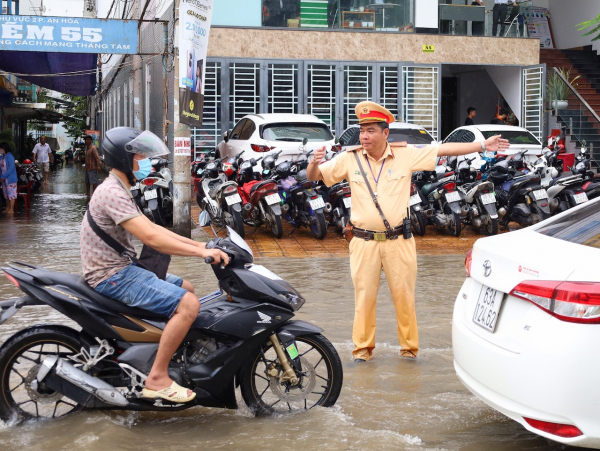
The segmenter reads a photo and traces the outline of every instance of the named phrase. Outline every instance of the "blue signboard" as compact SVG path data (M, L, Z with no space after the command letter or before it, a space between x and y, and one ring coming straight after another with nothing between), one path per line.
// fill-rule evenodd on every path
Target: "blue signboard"
M68 17L48 17L34 16L0 15L0 50L9 50L51 52L128 54L135 54L138 50L138 21Z

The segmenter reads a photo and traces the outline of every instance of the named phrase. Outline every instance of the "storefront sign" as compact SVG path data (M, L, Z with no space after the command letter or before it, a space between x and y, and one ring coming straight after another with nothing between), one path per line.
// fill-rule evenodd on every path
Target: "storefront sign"
M423 53L434 53L434 45L423 45Z
M549 21L549 12L547 8L531 6L524 9L523 14L526 20L528 33L531 38L538 38L540 41L540 48L554 48Z
M204 84L208 43L213 7L213 0L181 0L179 8L180 15L179 20L179 72L180 76L179 93L179 122L197 127L202 127L202 117L204 94Z
M0 15L0 50L10 50L48 52L135 54L138 50L138 22L121 20L84 18Z
M191 156L191 138L174 138L174 156Z

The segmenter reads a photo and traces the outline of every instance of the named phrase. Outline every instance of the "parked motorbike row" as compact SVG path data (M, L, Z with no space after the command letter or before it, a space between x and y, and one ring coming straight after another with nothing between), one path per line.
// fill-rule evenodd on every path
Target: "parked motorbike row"
M329 189L307 179L306 171L312 151L306 151L306 139L299 148L300 153L295 161L276 162L282 151L272 153L263 158L245 160L241 159L243 152L234 157L225 157L211 160L201 159L192 163L193 185L198 205L209 214L213 223L221 227L228 225L243 237L245 224L256 228L265 225L277 239L283 236L283 219L293 226L292 233L299 227L307 228L318 239L323 239L327 235L328 224L345 225L350 217L350 191L347 183L341 183ZM262 171L254 170L262 159Z
M131 193L137 205L147 218L159 225L164 226L169 219L172 219L173 211L173 202L172 198L173 186L172 176L168 166L168 160L161 157L151 158L152 171L147 177L137 182L131 188Z
M426 226L431 225L441 230L447 230L454 236L459 236L465 224L491 235L498 233L498 225L506 226L511 220L523 227L531 225L596 197L600 196L600 183L595 182L591 164L592 160L588 150L583 148L573 167L569 167L570 175L563 175L563 162L558 157L560 150L557 145L555 150L545 149L542 156L532 162L523 158L526 151L515 154L510 158L498 161L492 156L465 158L460 161L453 157L444 165L438 166L436 171L426 171L413 174L410 207L414 233L424 235Z

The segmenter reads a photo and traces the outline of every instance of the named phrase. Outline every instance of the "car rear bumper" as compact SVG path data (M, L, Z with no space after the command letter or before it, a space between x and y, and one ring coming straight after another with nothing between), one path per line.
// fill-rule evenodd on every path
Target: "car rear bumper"
M472 293L474 281L468 277L459 293L455 303L452 326L452 333L455 370L460 380L469 390L486 403L503 414L520 423L531 432L555 441L575 446L600 447L600 392L597 388L599 372L600 350L595 349L597 341L592 338L600 336L600 326L565 323L551 317L532 305L532 311L520 312L523 324L518 324L519 328L528 327L527 332L519 335L518 346L503 346L502 334L506 332L507 322L499 323L494 335L469 323L473 299L464 293ZM576 425L585 435L573 438L565 438L546 433L534 428L524 421L524 417L550 422ZM524 301L507 296L502 307L500 321L505 313L507 318L514 313L515 305ZM578 327L584 333L578 336L574 331Z

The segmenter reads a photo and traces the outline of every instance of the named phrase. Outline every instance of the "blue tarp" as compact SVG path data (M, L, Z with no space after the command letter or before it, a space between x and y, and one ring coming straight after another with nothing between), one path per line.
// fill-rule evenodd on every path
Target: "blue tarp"
M18 77L40 86L63 93L80 96L86 96L94 94L96 89L96 80L97 54L85 53L62 53L19 51L0 51L0 70L16 74L37 74L35 75L17 75ZM78 75L49 76L46 74L56 74L58 73L79 73ZM81 75L81 71L87 71Z

